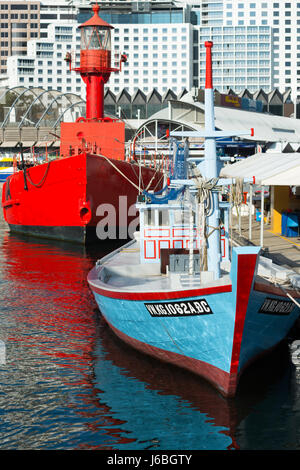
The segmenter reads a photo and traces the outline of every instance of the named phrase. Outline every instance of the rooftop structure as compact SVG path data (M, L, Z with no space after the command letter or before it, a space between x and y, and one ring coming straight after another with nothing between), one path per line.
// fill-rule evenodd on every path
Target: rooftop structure
M33 88L17 87L12 89L0 89L0 153L15 151L17 144L22 141L24 148L33 146L42 147L49 146L59 147L60 143L59 134L60 121L73 121L82 114L85 103L80 97L71 93L61 93L56 90L46 90L39 88Z
M19 140L36 145L46 141L58 143L60 134L60 121L72 122L81 116L85 116L85 100L81 95L36 87L15 87L11 89L4 88L0 89L0 151L11 151ZM293 152L300 148L299 139L300 133L298 121L287 117L293 115L294 105L290 100L290 93L280 94L277 89L267 94L259 90L252 95L247 89L239 95L230 94L224 95L215 92L215 105L217 125L220 129L226 128L227 121L236 120L235 125L238 129L249 124L256 129L255 134L250 143L241 142L240 148L231 146L226 149L229 154L241 153L247 155L253 151L258 141L262 149ZM155 88L146 95L140 90L130 95L125 89L116 95L107 89L104 94L104 113L110 117L119 117L126 122L126 143L143 130L142 134L137 139L137 148L144 145L144 135L148 141L152 137L152 147L157 150L166 128L171 122L175 127L182 125L189 129L201 129L204 117L203 90L196 90L196 94L188 93L186 89L176 95L171 89L161 95ZM157 143L155 148L155 138Z

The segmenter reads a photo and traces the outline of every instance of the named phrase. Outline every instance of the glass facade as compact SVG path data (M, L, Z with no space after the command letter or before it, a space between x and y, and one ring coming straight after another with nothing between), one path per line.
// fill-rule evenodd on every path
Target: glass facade
M101 11L101 18L110 24L147 24L180 23L184 22L184 15L182 9L176 10L166 10L152 11L148 13L132 12L122 13L106 12L103 8ZM80 25L90 18L90 12L80 12L78 15L78 21Z

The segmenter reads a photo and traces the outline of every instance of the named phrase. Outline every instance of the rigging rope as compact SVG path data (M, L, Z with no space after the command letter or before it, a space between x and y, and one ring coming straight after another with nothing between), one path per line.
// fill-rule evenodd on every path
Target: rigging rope
M114 164L110 159L105 156L101 154L94 154L94 155L102 157L113 167L114 167L117 172L121 174L121 176L122 176L139 191L140 190L139 186L132 182L119 168L115 165Z
M216 186L218 182L218 178L213 178L209 180L204 179L201 174L198 168L194 166L192 179L197 187L197 201L198 223L198 236L200 264L200 271L207 270L207 253L208 237L212 234L214 230L218 229L222 226L217 227L213 227L213 230L207 235L207 228L209 227L206 223L206 217L208 217L212 214L213 210L213 202L212 191Z

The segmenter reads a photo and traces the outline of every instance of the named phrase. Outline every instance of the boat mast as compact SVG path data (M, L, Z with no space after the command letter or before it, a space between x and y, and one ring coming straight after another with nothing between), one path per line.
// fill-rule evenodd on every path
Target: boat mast
M205 147L204 162L202 158L197 159L193 158L193 161L199 160L198 168L204 180L204 186L211 194L211 206L209 209L209 213L206 217L207 236L207 270L213 273L214 279L219 279L221 275L221 258L222 256L220 242L220 221L219 194L217 186L232 184L233 181L226 180L219 178L218 167L218 160L227 160L229 157L223 157L217 158L216 145L216 139L236 136L249 135L254 136L254 128L250 132L238 131L215 130L214 103L213 78L212 73L212 53L213 41L205 41L206 53L206 72L205 95L205 127L204 131L171 131L170 137L205 137ZM182 183L185 183L183 179Z
M218 177L217 163L216 142L215 128L214 105L213 76L212 78L212 48L213 44L210 40L205 42L206 52L206 72L205 95L205 152L204 177L208 180ZM220 237L219 222L220 214L218 200L218 193L216 190L212 190L212 199L213 207L207 219L208 233L209 233L208 242L207 260L208 266L208 271L213 271L216 280L220 277L220 264L221 260L220 245Z

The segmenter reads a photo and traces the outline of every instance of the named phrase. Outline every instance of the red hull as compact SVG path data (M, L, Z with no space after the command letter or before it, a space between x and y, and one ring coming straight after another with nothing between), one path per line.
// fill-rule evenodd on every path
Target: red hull
M139 181L139 170L137 165L119 160L107 159L86 153L82 153L78 155L59 159L30 168L26 172L20 171L12 175L3 186L2 203L5 221L9 224L11 231L37 236L86 244L99 238L99 232L102 237L105 230L100 225L108 221L108 213L111 232L107 238L128 238L127 228L131 221L132 225L137 221L134 206L137 198ZM145 166L142 170L142 177L143 187L147 187L156 171ZM152 181L151 187L159 189L160 185L161 174L157 173Z

